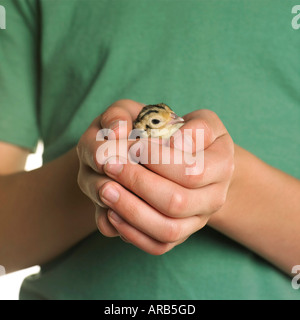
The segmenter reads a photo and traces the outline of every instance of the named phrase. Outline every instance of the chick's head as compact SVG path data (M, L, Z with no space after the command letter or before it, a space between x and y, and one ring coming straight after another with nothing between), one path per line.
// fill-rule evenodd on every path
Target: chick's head
M183 125L184 119L178 116L172 111L170 107L165 104L161 103L156 105L147 105L142 109L134 123L134 128L143 131L145 137L159 137L168 138L177 130Z

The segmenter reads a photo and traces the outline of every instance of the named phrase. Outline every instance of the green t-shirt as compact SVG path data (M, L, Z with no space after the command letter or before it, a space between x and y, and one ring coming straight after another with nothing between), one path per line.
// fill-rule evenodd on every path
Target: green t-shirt
M118 99L127 98L148 104L165 102L181 115L200 108L213 109L225 124L235 142L270 164L300 179L300 63L300 31L292 28L292 9L296 1L284 0L53 0L0 0L6 11L6 30L0 30L0 140L34 149L39 138L44 141L44 161L49 162L73 147L92 120ZM300 291L294 290L288 277L252 252L210 228L206 227L163 256L152 256L117 238L106 238L98 232L83 240L65 254L42 268L40 274L27 278L23 284L20 297L24 299L242 299L300 299Z

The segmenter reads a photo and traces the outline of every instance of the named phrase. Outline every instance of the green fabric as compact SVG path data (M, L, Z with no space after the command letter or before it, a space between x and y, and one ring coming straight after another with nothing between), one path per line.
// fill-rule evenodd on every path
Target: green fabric
M39 133L37 113L38 100L37 89L39 88L38 81L37 35L38 31L36 27L35 21L33 1L24 1L0 0L0 5L3 5L6 10L6 29L0 31L0 140L22 146L34 151L40 134Z
M210 108L218 114L237 143L273 166L300 178L300 64L300 30L294 30L291 26L293 1L270 0L70 0L0 0L7 9L7 30L0 30L0 139L32 148L40 137L45 143L44 162L51 161L73 147L92 120L116 99L127 98L146 103L166 102L180 115L201 108ZM300 299L300 291L292 289L291 280L275 268L246 249L207 227L164 256L152 256L118 239L106 238L97 233L84 240L60 258L43 267L40 275L28 278L24 283L20 294L23 299L201 299Z

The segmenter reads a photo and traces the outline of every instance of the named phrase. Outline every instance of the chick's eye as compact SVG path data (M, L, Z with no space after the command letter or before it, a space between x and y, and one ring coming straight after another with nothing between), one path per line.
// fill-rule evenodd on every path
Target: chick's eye
M156 124L155 125L160 123L160 120L156 119L153 119L151 120L152 124Z

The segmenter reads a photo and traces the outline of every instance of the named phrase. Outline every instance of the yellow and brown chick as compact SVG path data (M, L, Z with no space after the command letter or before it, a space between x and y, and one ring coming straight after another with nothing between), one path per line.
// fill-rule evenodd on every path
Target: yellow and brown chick
M141 130L142 137L155 137L168 138L178 130L184 123L184 119L175 114L170 107L163 103L152 105L148 105L143 108L136 119L133 124L133 128L136 129Z

